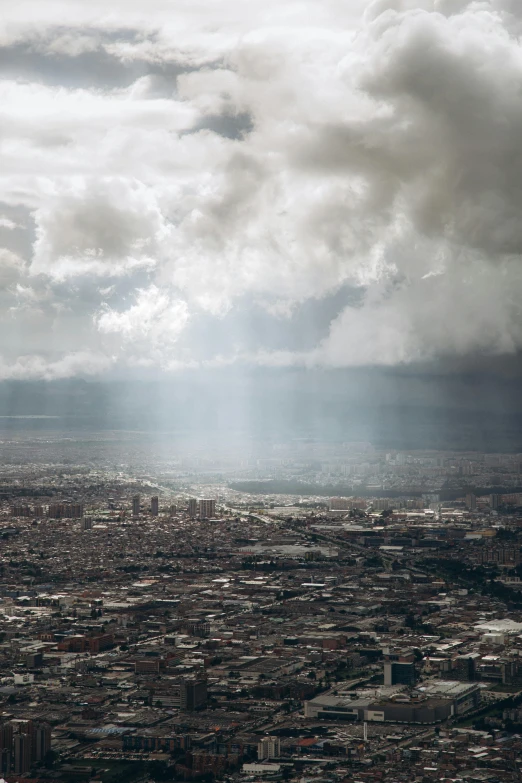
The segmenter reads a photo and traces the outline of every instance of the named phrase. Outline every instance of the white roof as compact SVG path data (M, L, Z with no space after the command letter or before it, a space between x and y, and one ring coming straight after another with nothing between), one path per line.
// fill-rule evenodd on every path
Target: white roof
M474 626L477 630L487 632L492 632L512 634L518 634L522 633L522 624L509 619L503 619L499 620L494 620L478 624Z

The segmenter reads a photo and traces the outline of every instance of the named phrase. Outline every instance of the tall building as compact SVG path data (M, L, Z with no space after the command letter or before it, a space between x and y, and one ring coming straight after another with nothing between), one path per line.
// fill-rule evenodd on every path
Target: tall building
M180 690L180 707L182 710L193 711L207 703L207 683L203 680L186 680L181 683Z
M413 661L388 661L384 663L384 685L388 686L400 684L413 686L416 680L415 665Z
M472 493L468 493L466 496L466 505L467 509L471 511L475 511L477 507L477 502L476 495Z
M261 738L258 744L257 753L260 761L280 758L280 741L279 737L273 736L267 736Z
M79 518L83 517L84 511L84 503L51 503L48 507L48 517L52 519L73 518Z
M158 515L159 511L159 500L158 496L152 496L151 499L151 515L156 516Z
M65 504L61 503L51 503L48 507L48 517L52 519L62 519L65 515Z
M471 682L475 680L475 659L477 654L473 655L461 655L456 658L454 672L456 679L463 682Z
M216 511L216 503L215 499L199 499L199 515L201 519L205 519L214 518Z
M24 773L29 771L31 766L31 738L30 734L20 733L14 735L13 749L14 755L13 772L16 774Z
M521 552L518 546L496 546L492 545L483 547L482 551L480 555L482 563L495 563L501 566L509 567L513 568L520 564L522 560Z
M92 529L92 518L86 517L85 516L82 520L82 530L88 530Z
M499 507L501 503L501 496L498 494L491 494L490 497L490 506L491 510L497 510Z
M189 515L191 518L195 518L197 515L197 500L194 498L190 498L188 502L188 506L187 511Z
M3 773L8 773L11 771L13 762L13 726L9 723L5 723L0 726L0 771Z
M51 728L49 724L41 723L33 727L31 739L31 756L33 762L42 762L51 748Z
M132 501L132 513L133 517L138 517L140 513L140 494L139 496L138 494L133 496Z
M350 510L352 507L352 498L336 497L332 497L329 501L329 506L330 510Z

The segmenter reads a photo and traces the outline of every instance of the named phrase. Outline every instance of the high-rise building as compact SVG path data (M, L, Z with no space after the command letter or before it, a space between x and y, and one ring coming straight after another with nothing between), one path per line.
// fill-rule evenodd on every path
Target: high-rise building
M43 762L51 747L51 729L48 723L34 723L30 720L16 719L0 724L0 773L9 773L22 774L29 771L34 762Z
M466 496L466 505L467 509L471 511L475 511L477 507L477 503L476 496L474 493L468 493Z
M171 516L176 514L177 512L177 508L176 504L171 504L169 508L169 513Z
M48 517L52 519L73 518L79 518L83 517L84 511L84 507L83 503L51 503L48 507Z
M85 516L82 520L82 530L88 530L92 529L92 518L86 517Z
M186 680L181 683L180 690L180 707L182 710L193 711L207 703L207 683L203 680Z
M190 498L188 502L188 506L187 511L189 515L191 518L195 518L197 515L197 500L194 498Z
M352 498L336 497L332 497L329 501L330 510L342 510L349 511L352 507Z
M273 736L267 736L261 738L258 744L257 752L259 761L276 759L280 758L280 741L279 737Z
M29 771L31 766L31 738L30 734L20 733L14 735L13 749L14 751L14 759L13 770L15 774L21 774Z
M499 507L501 503L501 496L498 494L491 494L490 497L490 506L491 510L497 510Z
M156 516L158 515L159 511L159 500L158 496L152 496L151 499L151 515Z
M454 672L456 679L463 682L471 682L475 680L475 659L477 654L473 655L461 655L456 658Z
M49 725L50 724L42 723L33 727L32 735L31 752L32 762L40 762L44 761L45 757L51 748L51 729Z
M9 723L5 723L0 726L0 771L8 773L12 770L13 758L12 752L13 748L13 726Z
M214 517L216 512L216 503L215 499L199 499L199 515L201 519L209 519Z
M140 512L140 494L139 496L138 494L133 496L132 501L132 513L133 517L135 517L139 516Z
M384 685L389 686L399 684L403 684L413 686L416 680L415 665L413 661L388 661L384 663Z

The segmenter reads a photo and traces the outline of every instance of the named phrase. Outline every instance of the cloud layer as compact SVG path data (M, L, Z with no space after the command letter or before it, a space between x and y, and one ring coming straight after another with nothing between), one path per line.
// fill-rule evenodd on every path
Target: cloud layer
M116 0L109 9L101 0L22 0L7 10L0 28L0 377L54 377L151 367L162 370L243 362L273 365L335 366L392 365L480 354L511 354L522 349L521 278L522 138L522 10L511 0L384 0L344 3L339 0L187 2Z

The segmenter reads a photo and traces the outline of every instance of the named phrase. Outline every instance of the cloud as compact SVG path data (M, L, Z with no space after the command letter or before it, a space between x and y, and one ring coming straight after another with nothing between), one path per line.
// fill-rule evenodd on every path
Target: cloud
M0 181L0 200L10 208L0 220L4 248L0 263L4 315L25 339L11 332L0 339L0 352L17 366L18 356L32 355L21 364L38 364L44 338L63 356L111 356L108 367L152 364L164 368L234 363L317 366L392 365L486 354L509 354L522 350L521 278L522 134L522 11L512 0L383 0L343 3L339 0L187 2L116 0L109 9L101 0L23 0L9 9L0 37L23 75L0 79L0 142L5 163ZM303 330L300 314L348 289L360 295L333 307L313 333L315 345L276 336ZM247 310L264 309L264 332L242 336ZM30 239L27 256L3 236L24 231ZM52 64L43 83L34 64L39 57ZM97 78L73 81L83 62ZM16 216L17 209L31 212L34 226Z
M9 230L13 230L20 227L19 225L9 218L0 214L0 228Z
M23 260L17 255L6 249L0 248L0 290L4 289L15 284L24 276L25 268Z
M51 195L35 213L37 238L31 268L32 274L46 274L58 280L83 275L116 276L128 273L139 267L153 267L158 246L169 231L152 192L139 183L120 180L99 180L95 182L84 182L78 187L63 188Z
M35 379L54 380L68 378L80 375L97 375L106 371L110 368L112 361L110 357L79 351L62 356L56 360L52 360L42 355L23 355L11 362L0 356L0 380L31 380Z
M109 335L120 335L123 341L132 343L135 349L141 343L145 343L145 348L157 349L162 350L176 341L189 320L189 311L186 303L181 300L172 301L153 284L147 289L137 290L136 303L126 310L119 312L107 307L95 316L95 322L98 329L101 333Z

